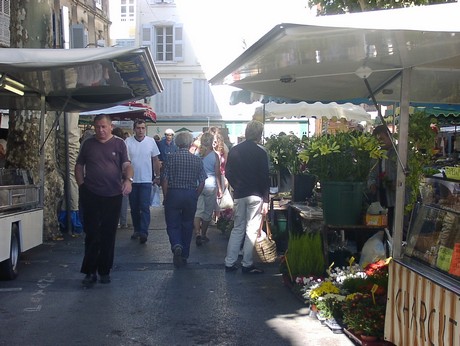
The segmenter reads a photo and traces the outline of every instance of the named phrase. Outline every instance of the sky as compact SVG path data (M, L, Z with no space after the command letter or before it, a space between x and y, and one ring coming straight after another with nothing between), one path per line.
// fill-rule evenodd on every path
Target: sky
M212 77L229 64L244 51L244 41L247 49L277 24L284 23L305 23L307 18L311 16L307 6L307 0L233 0L229 1L223 0L175 0L182 22L187 26L186 30L194 45L194 49L204 70L208 79Z

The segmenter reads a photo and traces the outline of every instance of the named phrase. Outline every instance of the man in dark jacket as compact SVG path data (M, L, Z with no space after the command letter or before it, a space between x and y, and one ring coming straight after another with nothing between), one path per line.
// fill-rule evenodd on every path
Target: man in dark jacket
M258 145L263 133L263 123L256 121L252 121L247 124L245 132L245 141L235 146L230 150L226 167L226 176L234 192L234 225L229 240L225 260L226 272L235 272L238 268L236 263L243 240L244 240L242 267L242 272L249 274L261 274L263 270L253 265L253 252L258 233L262 220L262 216L268 213L269 191L270 186L268 157L266 151Z

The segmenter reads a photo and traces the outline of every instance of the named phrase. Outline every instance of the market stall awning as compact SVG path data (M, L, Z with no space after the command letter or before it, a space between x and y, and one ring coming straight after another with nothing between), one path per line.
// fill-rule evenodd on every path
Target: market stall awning
M105 114L110 116L112 120L121 121L140 119L152 122L156 122L156 115L150 106L144 104L136 103L127 103L129 104L119 105L108 108L91 111L83 112L80 113L80 121L86 123L92 123L94 116L98 115Z
M219 73L210 80L210 84L227 84L256 93L312 102L343 102L362 103L369 102L371 93L363 81L366 77L372 92L381 103L399 102L401 95L401 74L404 69L411 68L411 89L409 97L412 105L460 104L460 27L457 15L460 11L460 3L425 6L407 9L381 11L316 18L311 21L313 25L285 24L277 25Z
M428 117L437 119L440 124L456 124L460 122L460 110L454 108L450 109L447 107L443 108L423 107L409 107L409 113L412 114L417 112L424 113ZM392 115L400 116L400 108L398 107L395 109L387 109L385 112L385 116L394 116Z
M0 104L2 108L36 110L41 109L41 97L45 96L46 110L64 111L68 112L104 108L125 102L143 99L161 92L163 87L150 52L147 47L133 48L122 48L106 47L108 48L52 49L0 48Z
M460 3L450 3L401 9L322 17L311 21L312 25L282 24L276 26L210 80L210 84L227 84L256 93L313 102L343 102L361 103L370 102L372 95L379 103L398 103L401 107L398 148L399 162L397 176L396 202L393 241L393 257L400 258L402 251L402 236L405 193L405 180L408 140L409 104L416 106L439 106L460 107L460 23L458 19Z
M263 115L265 112L265 119L300 118L311 118L311 117L331 119L345 119L349 121L353 120L357 122L371 122L371 116L361 107L350 103L342 104L338 104L334 102L326 103L317 102L313 103L302 102L296 103L284 103L280 104L271 102L257 108L256 109L256 115L259 114Z

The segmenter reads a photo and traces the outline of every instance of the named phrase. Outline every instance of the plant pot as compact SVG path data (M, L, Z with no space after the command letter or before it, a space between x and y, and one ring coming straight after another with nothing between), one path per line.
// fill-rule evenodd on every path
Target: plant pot
M357 225L362 224L363 189L364 188L364 184L360 182L323 182L321 185L323 209L323 216L326 224L331 225Z
M378 337L376 336L361 335L360 337L363 342L374 342L378 340Z
M313 193L313 189L316 183L316 176L308 174L296 174L298 175L293 175L292 180L292 202L305 202L307 198L311 197Z
M280 168L280 169L277 176L278 176L278 192L287 192L291 191L292 180L292 176L288 169L284 168Z

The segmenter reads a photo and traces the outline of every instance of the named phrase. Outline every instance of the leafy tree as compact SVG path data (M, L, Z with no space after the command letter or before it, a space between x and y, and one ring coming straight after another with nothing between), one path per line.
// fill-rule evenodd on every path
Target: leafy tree
M410 0L412 1L404 0L308 0L308 5L311 7L317 6L318 10L318 15L326 15L359 12L388 9L409 7L416 5L426 5L457 2L454 0Z

